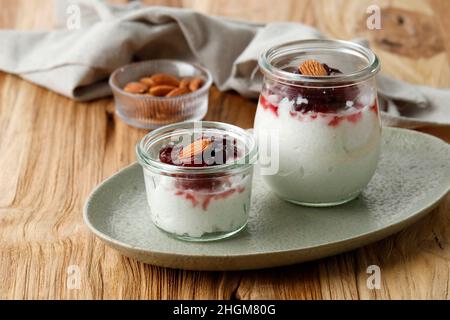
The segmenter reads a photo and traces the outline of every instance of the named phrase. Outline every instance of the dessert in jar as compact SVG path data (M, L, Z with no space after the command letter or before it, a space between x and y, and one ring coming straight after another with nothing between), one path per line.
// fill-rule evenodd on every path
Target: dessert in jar
M381 127L378 109L376 85L374 77L380 68L377 57L368 49L357 44L344 41L322 40L303 40L274 47L263 53L258 62L265 78L259 100L254 126L260 150L260 157L268 157L272 165L278 168L269 174L263 175L263 179L278 196L293 203L314 206L327 206L340 204L354 199L369 182L375 171L379 159ZM267 148L268 136L276 137L275 144ZM272 151L266 155L261 153L263 149Z
M157 227L182 240L203 241L222 239L235 234L246 226L249 214L252 183L253 165L256 159L256 143L252 135L246 131L232 125L216 122L185 122L164 127L147 134L137 146L137 158L143 169L148 202L152 221Z

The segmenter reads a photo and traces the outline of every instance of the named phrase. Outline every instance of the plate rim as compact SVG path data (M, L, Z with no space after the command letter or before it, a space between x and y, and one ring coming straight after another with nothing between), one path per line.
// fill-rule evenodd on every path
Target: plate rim
M367 241L361 247L370 243L376 241L393 234L419 220L435 208L450 191L450 182L446 189L436 196L435 200L430 203L425 207L416 211L407 217L394 221L388 226L355 236L346 238L338 241L329 242L318 245L312 245L307 247L278 250L267 252L262 252L239 254L226 254L220 255L196 253L185 254L151 250L120 241L98 230L90 221L88 215L89 208L92 202L91 201L102 188L118 175L133 169L140 164L133 162L105 179L94 188L86 199L83 209L83 219L89 230L102 240L118 248L149 254L172 257L193 258L207 257L213 259L223 259L243 257L249 258L278 254L294 253L314 249L324 249L329 246L338 246L355 241L366 239ZM432 135L417 131L408 129L388 127L383 127L383 131L385 130L395 132L407 132L407 134L418 135L435 141L450 149L450 144L443 140ZM208 243L195 243L198 245L208 245Z

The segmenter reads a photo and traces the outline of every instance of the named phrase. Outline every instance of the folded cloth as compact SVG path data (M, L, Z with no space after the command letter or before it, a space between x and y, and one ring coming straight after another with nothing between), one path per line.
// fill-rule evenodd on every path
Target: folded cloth
M281 23L255 24L204 15L191 10L162 7L142 7L136 3L120 6L109 5L99 0L67 0L61 2L75 4L79 10L81 22L79 29L60 28L52 31L28 31L0 30L0 70L18 75L28 80L76 100L85 101L111 95L106 79L114 69L133 61L160 58L171 58L197 62L210 69L215 83L220 90L235 90L245 97L257 97L262 84L262 76L258 71L257 58L263 49L289 41L324 37L317 29L297 23ZM434 124L450 124L450 90L415 85L378 75L379 95L386 110L381 113L385 125L412 127ZM63 16L68 14L59 4L59 24L64 25Z

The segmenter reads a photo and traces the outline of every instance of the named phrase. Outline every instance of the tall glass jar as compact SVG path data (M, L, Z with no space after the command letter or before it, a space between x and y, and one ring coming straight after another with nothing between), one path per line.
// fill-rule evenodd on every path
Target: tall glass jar
M236 234L246 226L250 210L253 168L257 155L256 143L252 135L246 131L233 125L216 122L201 121L199 122L183 122L163 127L144 136L136 149L138 162L142 165L144 176L148 203L152 221L160 229L179 239L190 241L208 241L222 239ZM223 163L208 165L206 148L198 153L199 157L192 158L193 162L186 166L184 161L176 164L171 160L184 150L196 152L197 147L189 148L197 141L214 141L209 151L217 159L222 159L222 155L218 158L218 152L225 149L232 150L234 156L229 159L224 159Z
M264 76L264 80L254 124L262 163L270 163L271 170L262 170L264 180L275 194L288 201L299 204L311 206L330 206L344 203L356 198L373 176L379 159L381 130L375 76L380 68L379 61L375 54L367 48L351 42L327 40L304 40L272 47L260 56L259 64ZM319 62L327 73L322 75L302 73L300 66L305 66L307 61Z

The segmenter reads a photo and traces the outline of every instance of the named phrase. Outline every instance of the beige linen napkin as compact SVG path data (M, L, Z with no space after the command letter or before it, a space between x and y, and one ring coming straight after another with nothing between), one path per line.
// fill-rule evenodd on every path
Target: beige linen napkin
M283 23L255 24L204 15L191 10L160 7L141 7L135 3L123 6L114 6L92 0L62 0L57 7L60 28L52 31L28 31L0 30L0 70L16 74L28 80L71 98L84 101L111 95L106 79L114 69L133 61L157 58L172 58L199 62L211 71L215 83L220 90L235 90L246 97L257 97L261 85L262 75L258 72L257 59L261 51L271 46L289 41L324 37L317 29L297 23ZM387 110L382 113L384 124L407 127L415 127L432 124L450 124L450 90L413 85L380 75L378 79L380 96ZM81 29L71 30L65 27L66 13L64 9L68 3L76 4L80 10Z

